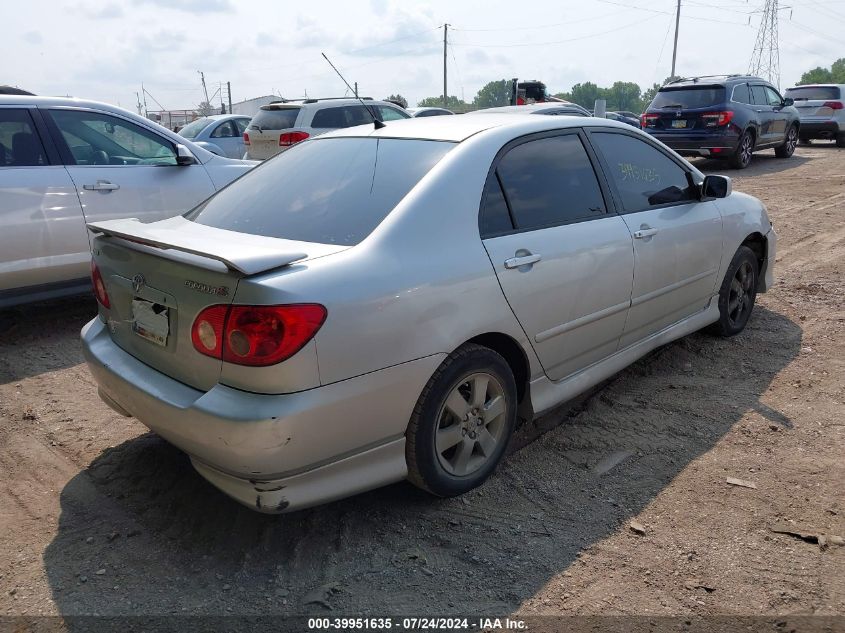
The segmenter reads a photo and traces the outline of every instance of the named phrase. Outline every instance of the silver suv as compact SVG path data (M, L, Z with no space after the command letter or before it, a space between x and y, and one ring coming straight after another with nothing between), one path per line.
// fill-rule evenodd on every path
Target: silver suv
M793 99L800 118L800 127L799 140L807 144L812 139L822 139L835 140L838 147L845 147L845 84L816 84L797 86L786 90L785 96Z
M286 100L264 105L253 118L243 136L246 152L244 159L265 160L308 138L337 129L371 123L374 115L380 122L410 118L410 114L396 105L367 98L361 100L354 98L328 98L321 99Z

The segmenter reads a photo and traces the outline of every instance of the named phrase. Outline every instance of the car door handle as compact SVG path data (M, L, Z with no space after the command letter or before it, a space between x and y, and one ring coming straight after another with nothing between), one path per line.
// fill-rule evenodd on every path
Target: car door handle
M657 228L644 227L632 233L635 239L642 239L653 236L659 232Z
M99 180L94 184L84 184L82 188L86 190L105 191L109 191L118 190L120 187L120 185L104 180Z
M504 265L506 269L513 269L528 265L532 265L542 260L542 256L539 254L530 254L522 255L505 260Z

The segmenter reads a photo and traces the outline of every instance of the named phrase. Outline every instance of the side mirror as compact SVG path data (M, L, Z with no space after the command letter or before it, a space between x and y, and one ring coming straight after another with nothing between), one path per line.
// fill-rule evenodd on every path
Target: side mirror
M782 104L785 108L786 107L794 105L794 100L791 98L787 97L782 100Z
M701 186L701 200L705 201L724 198L728 197L732 191L732 183L730 178L726 176L716 175L707 175Z
M197 161L195 157L189 149L184 144L176 144L176 164L182 166L195 164Z

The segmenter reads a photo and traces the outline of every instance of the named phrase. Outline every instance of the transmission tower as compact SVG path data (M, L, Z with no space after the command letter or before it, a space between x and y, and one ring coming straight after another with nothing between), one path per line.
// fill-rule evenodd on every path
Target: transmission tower
M778 0L766 0L762 13L762 18L759 28L749 68L749 74L767 79L771 83L780 89L778 17Z

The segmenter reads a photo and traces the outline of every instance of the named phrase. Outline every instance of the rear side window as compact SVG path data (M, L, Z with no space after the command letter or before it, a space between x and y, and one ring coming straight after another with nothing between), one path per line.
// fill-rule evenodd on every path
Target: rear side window
M604 215L605 210L604 201L592 166L580 138L575 133L525 142L508 151L499 163L497 170L517 230L531 230Z
M798 87L787 89L786 96L791 98L796 101L811 100L836 100L841 99L841 92L839 87L831 86L811 86L807 87Z
M609 174L621 199L625 212L635 212L662 205L682 202L695 199L694 192L685 170L667 156L646 142L627 135L610 133L592 133L591 142L602 155L609 170Z
M285 107L287 108L266 109L262 108L253 118L250 123L249 127L253 129L270 130L279 130L294 127L300 107Z
M736 102L746 104L750 104L751 102L749 89L747 84L740 84L734 87L733 92L732 100Z
M328 244L355 245L368 236L419 181L456 144L444 142L399 139L345 138L322 139L318 138L295 146L247 173L185 216L201 224L249 234Z
M205 117L196 120L183 127L179 132L180 136L190 139L194 138L207 126L212 122L212 119Z
M314 115L311 126L315 128L326 128L335 129L344 128L367 124L373 122L373 116L378 117L379 113L376 106L369 106L373 109L371 115L363 105L354 105L325 108L317 111Z
M11 166L38 166L47 164L46 154L40 139L36 131L30 114L24 109L0 109L0 167Z
M491 172L485 185L479 221L479 229L481 237L485 238L512 231L513 227L506 201L496 173Z
M665 108L686 109L704 108L719 105L725 101L725 88L721 86L702 86L700 87L692 87L661 89L654 98L650 108L659 109Z

